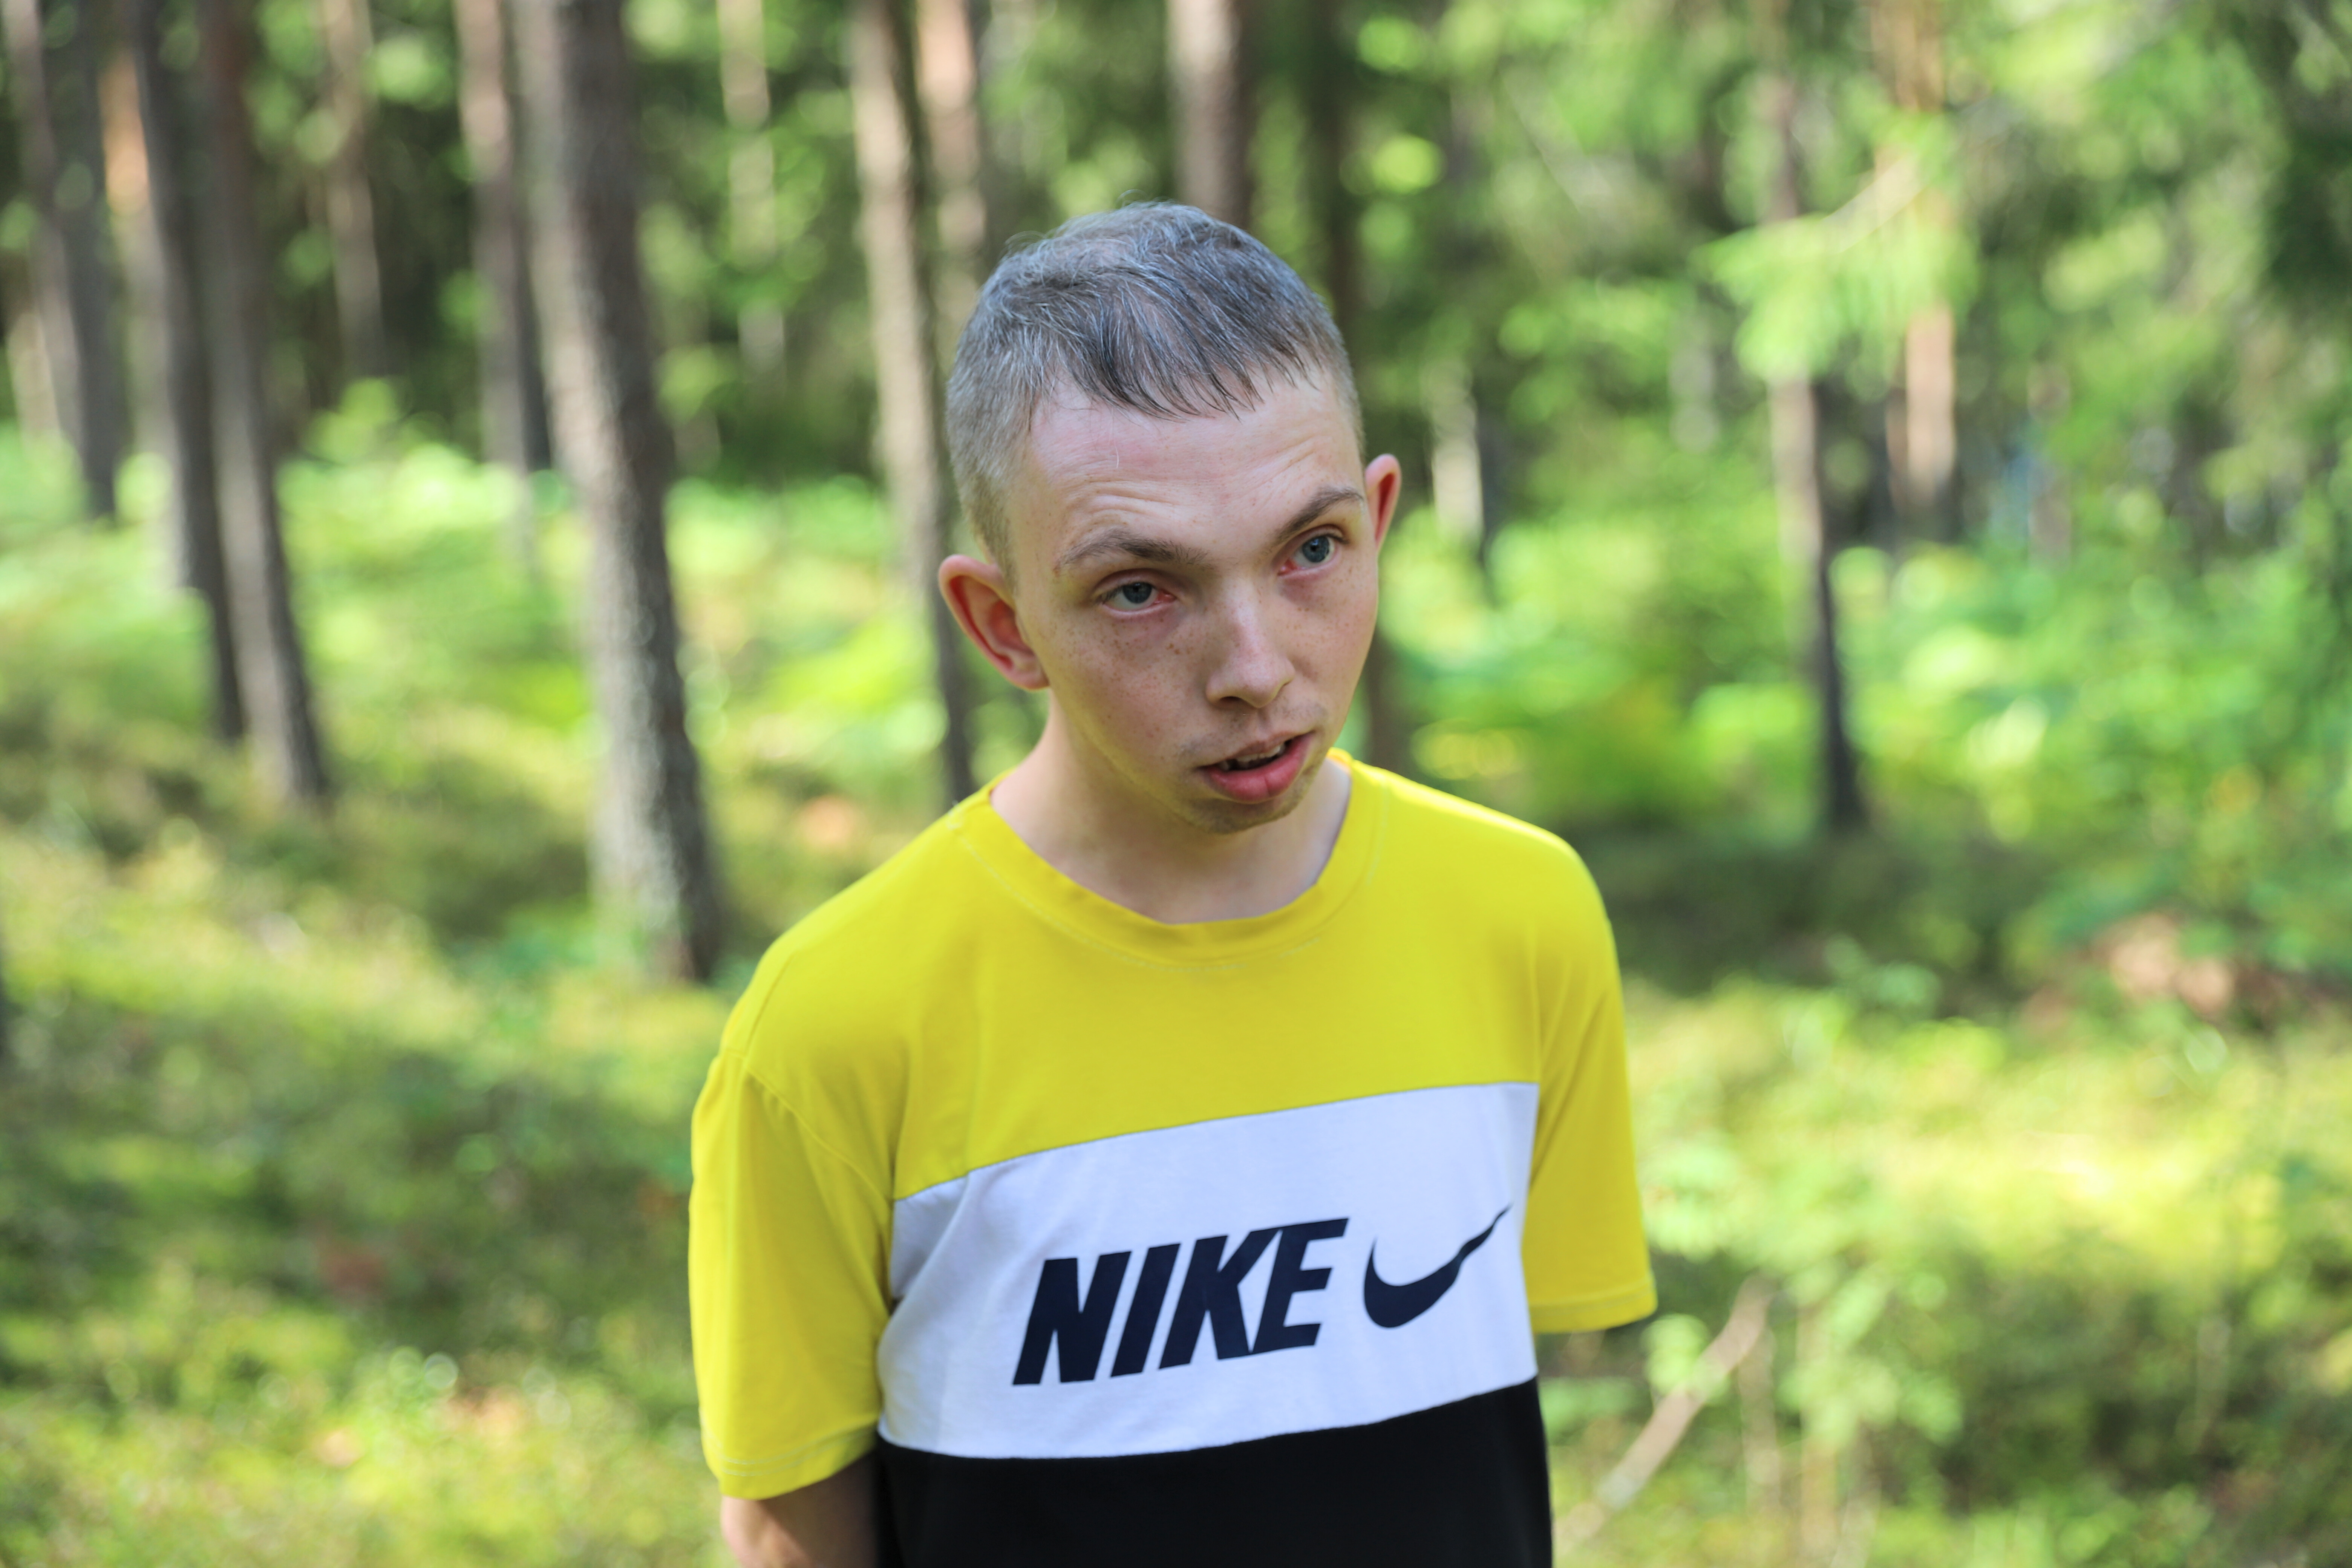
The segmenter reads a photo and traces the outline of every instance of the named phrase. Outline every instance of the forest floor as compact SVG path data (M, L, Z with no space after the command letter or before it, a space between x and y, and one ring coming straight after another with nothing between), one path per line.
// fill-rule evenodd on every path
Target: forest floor
M0 1093L0 1564L719 1563L714 1491L698 1454L683 1300L685 1119L756 942L887 853L922 820L920 654L858 538L871 504L842 489L803 496L785 531L717 494L682 503L680 574L704 662L691 672L744 941L719 986L656 986L613 962L583 916L584 710L558 607L478 553L502 500L462 467L384 476L317 464L289 483L308 539L306 606L344 795L328 822L278 822L252 800L240 764L205 740L194 621L158 582L147 542L0 518L0 940L16 1016ZM2189 956L2158 922L2108 939L2018 994L1866 957L1849 929L1784 929L1675 964L1676 926L1739 931L1743 875L1689 853L1596 844L1604 893L1622 881L1637 1116L1664 1311L1647 1324L1550 1346L1546 1391L1561 1513L1596 1496L1663 1394L1696 1384L1709 1403L1648 1487L1568 1560L1615 1563L2326 1564L2352 1559L2352 1059L2341 1003L2314 992L2215 1012ZM1698 1360L1749 1279L1774 1293L1769 1340L1726 1385ZM1019 743L1019 713L990 718L999 752Z

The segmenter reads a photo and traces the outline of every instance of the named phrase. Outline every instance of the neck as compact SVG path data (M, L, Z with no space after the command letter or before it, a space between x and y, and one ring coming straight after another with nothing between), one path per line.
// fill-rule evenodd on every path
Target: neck
M1344 822L1351 782L1347 767L1327 756L1299 805L1282 817L1237 833L1206 831L1139 796L1074 734L1057 705L1050 709L1045 732L1029 755L996 784L989 802L1018 837L1044 860L1084 888L1147 918L1171 924L1249 918L1282 908L1311 888L1328 860Z

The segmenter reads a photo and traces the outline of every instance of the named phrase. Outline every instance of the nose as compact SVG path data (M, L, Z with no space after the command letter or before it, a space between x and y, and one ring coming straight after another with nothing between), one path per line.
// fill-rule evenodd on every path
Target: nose
M1256 710L1270 707L1297 673L1267 607L1259 595L1244 588L1223 597L1218 606L1213 659L1205 695L1215 705L1239 704Z

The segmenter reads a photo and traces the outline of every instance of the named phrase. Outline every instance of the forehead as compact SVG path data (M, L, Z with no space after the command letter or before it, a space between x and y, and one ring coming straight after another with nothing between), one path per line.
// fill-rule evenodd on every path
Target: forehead
M1360 458L1352 420L1338 396L1318 380L1295 384L1277 374L1265 378L1257 403L1237 414L1168 419L1080 400L1068 390L1041 401L1005 494L1012 544L1026 563L1047 562L1096 529L1116 524L1181 534L1190 542L1212 545L1220 534L1235 533L1259 543L1253 524L1266 515L1286 516L1317 489L1360 486Z

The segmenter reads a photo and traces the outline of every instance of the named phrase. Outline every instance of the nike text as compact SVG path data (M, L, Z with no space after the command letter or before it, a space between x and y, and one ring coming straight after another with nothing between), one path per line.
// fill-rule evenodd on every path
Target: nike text
M1157 1364L1164 1370L1191 1363L1205 1331L1219 1361L1314 1346L1323 1324L1298 1321L1299 1297L1327 1289L1333 1269L1310 1265L1309 1248L1346 1235L1349 1220L1342 1216L1248 1231L1236 1241L1229 1235L1202 1237L1193 1242L1179 1279L1177 1265L1184 1245L1171 1242L1146 1248L1139 1265L1131 1250L1100 1254L1083 1279L1079 1258L1048 1258L1042 1264L1013 1382L1017 1385L1042 1384L1051 1358L1062 1384L1095 1380L1107 1349L1111 1350L1110 1377L1140 1373L1150 1361L1165 1308L1168 1326ZM1368 1257L1361 1285L1365 1315L1381 1329L1399 1329L1429 1310L1451 1289L1465 1260L1484 1244L1502 1217L1498 1213L1484 1230L1462 1244L1450 1260L1419 1279L1393 1285L1377 1273L1377 1251ZM1271 1263L1257 1323L1249 1324L1242 1293L1244 1282L1270 1253ZM1131 1265L1137 1281L1114 1342L1113 1322Z

